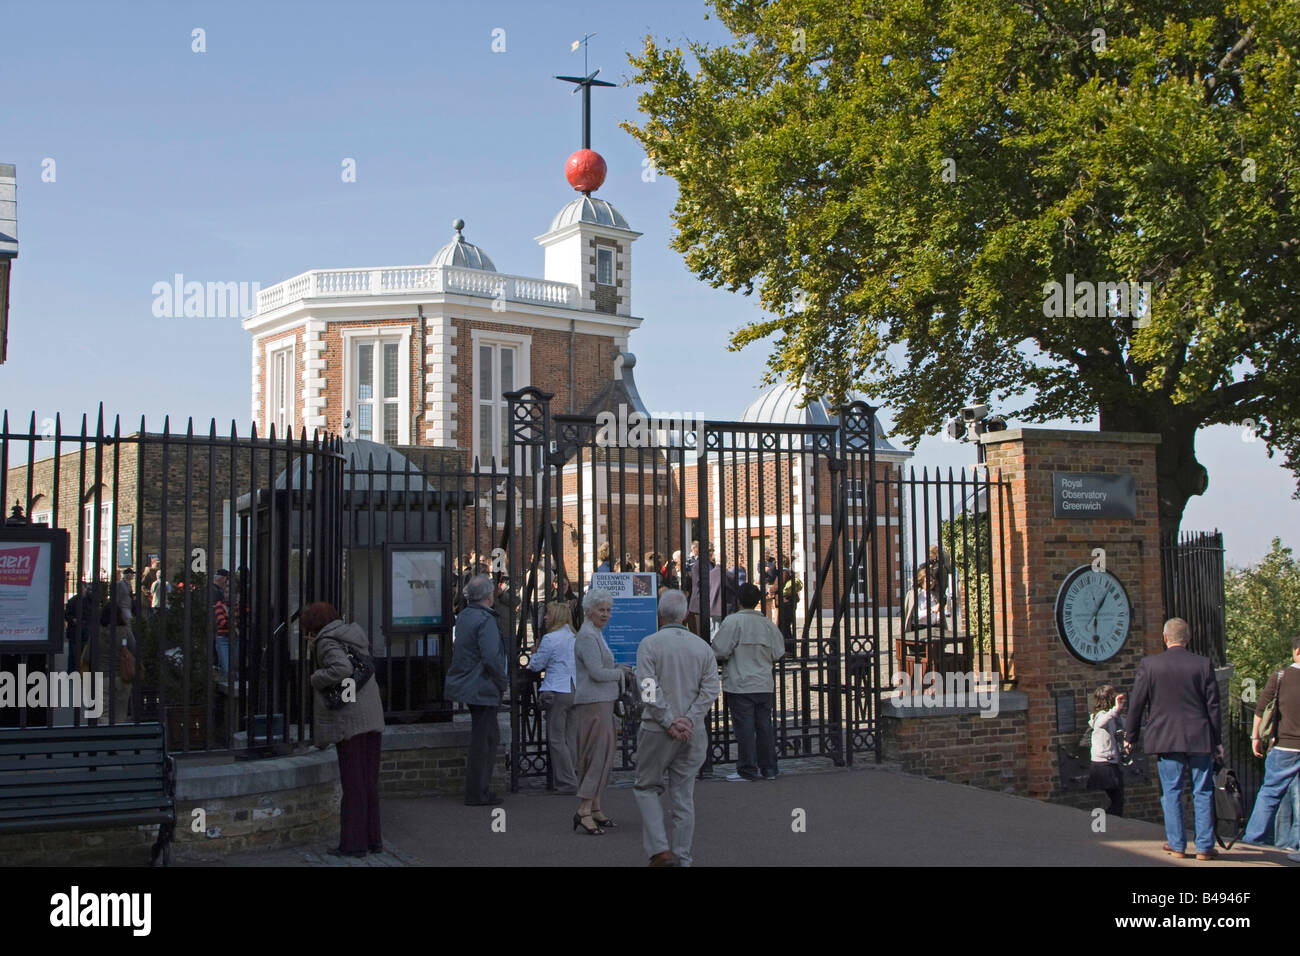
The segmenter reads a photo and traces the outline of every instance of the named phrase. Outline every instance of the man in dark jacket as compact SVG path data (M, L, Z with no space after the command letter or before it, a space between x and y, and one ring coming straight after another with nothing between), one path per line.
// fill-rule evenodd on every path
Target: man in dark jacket
M1171 618L1164 624L1165 653L1145 657L1140 664L1130 698L1130 715L1126 749L1131 750L1140 744L1146 753L1157 755L1167 839L1164 850L1185 858L1186 836L1183 819L1182 794L1186 770L1191 767L1197 860L1209 860L1215 858L1213 810L1214 783L1213 766L1215 757L1222 758L1219 692L1210 660L1187 650L1191 630L1185 619Z
M469 578L463 590L466 607L457 617L451 664L446 678L445 693L449 699L466 704L470 708L472 723L471 740L466 771L466 805L477 806L500 804L502 798L490 790L493 766L500 739L497 717L502 696L508 685L507 655L498 615L493 607L496 588L489 576L482 574Z

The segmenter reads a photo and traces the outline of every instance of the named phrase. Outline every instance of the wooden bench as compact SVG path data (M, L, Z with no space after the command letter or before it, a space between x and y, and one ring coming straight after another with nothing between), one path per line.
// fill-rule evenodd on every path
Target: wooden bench
M151 862L167 865L176 822L174 761L166 752L164 727L156 723L103 726L11 728L0 729L0 834L160 824L158 839L151 850Z

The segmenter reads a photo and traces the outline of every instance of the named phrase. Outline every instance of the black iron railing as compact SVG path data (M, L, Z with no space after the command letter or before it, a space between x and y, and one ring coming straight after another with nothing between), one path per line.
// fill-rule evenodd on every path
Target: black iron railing
M1226 635L1223 534L1217 530L1213 532L1188 531L1161 536L1161 561L1163 585L1164 618L1181 617L1191 626L1191 651L1209 657L1217 668L1226 665Z
M316 599L339 603L341 579L339 518L336 504L343 469L338 441L328 437L238 435L233 422L228 434L218 435L215 422L197 434L192 421L179 433L165 419L161 432L150 432L143 417L137 431L125 435L119 419L106 428L102 407L93 427L84 416L78 432L66 433L59 418L39 423L33 413L25 430L12 429L7 414L0 429L0 501L17 506L28 520L68 531L71 546L64 587L66 631L60 654L7 655L2 666L102 674L107 698L102 716L90 717L82 707L17 708L0 716L21 726L166 720L173 750L269 752L310 740L312 704L306 681L308 660L294 624L298 610ZM135 681L123 682L123 642L136 661Z

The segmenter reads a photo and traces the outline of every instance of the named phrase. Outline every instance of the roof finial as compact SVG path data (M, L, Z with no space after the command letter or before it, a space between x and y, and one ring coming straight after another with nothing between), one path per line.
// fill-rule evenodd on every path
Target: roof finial
M590 124L590 93L593 86L613 87L617 84L595 79L601 70L597 69L581 77L565 76L556 76L557 79L575 84L574 94L581 90L583 97L582 120L582 147L571 155L566 164L566 177L573 188L587 196L600 187L606 176L606 165L604 159L591 149ZM584 48L584 72L586 68L586 42L594 33L574 43L571 49L575 52L580 45Z
M463 230L465 226L465 221L460 218L456 218L453 222L453 228L456 232L456 239L463 241Z

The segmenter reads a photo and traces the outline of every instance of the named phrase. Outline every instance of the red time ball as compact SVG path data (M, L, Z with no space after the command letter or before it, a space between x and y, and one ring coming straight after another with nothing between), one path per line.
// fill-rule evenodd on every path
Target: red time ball
M607 170L606 163L602 156L591 149L583 148L573 153L567 160L565 171L567 180L575 190L586 193L597 190L604 182Z

